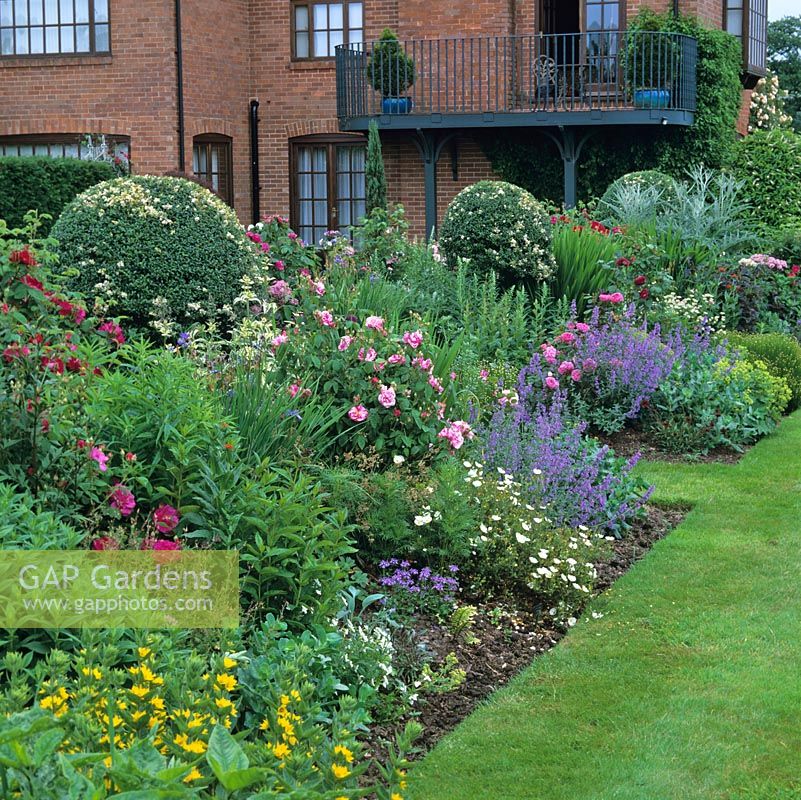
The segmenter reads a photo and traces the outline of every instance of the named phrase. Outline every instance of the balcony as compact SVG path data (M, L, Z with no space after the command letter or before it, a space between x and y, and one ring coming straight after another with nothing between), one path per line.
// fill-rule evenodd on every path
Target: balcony
M643 124L692 125L696 106L697 41L691 37L668 32L610 32L411 40L398 42L396 48L408 57L394 57L379 42L337 47L337 113L343 130L366 130L373 118L385 129L404 130L463 128ZM404 87L399 98L391 97L396 87Z
M464 129L536 127L556 143L563 161L565 206L576 205L576 168L584 144L599 126L693 125L696 106L697 41L689 36L664 32L603 31L568 34L546 34L375 42L336 47L337 111L342 131L365 131L374 119L382 130L410 131L424 163L427 233L435 232L437 220L437 164L444 145Z

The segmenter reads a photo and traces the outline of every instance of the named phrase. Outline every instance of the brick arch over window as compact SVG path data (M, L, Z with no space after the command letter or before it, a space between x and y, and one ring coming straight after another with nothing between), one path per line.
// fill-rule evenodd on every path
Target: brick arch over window
M71 133L76 131L82 134L101 134L130 137L131 131L131 122L113 119L87 118L57 115L32 119L28 118L4 121L0 126L0 135L23 135L62 134L66 131Z
M224 136L233 139L234 133L234 123L228 120L219 118L196 118L187 120L187 134L193 138L198 136L207 135L213 135Z
M334 135L342 135L339 126L337 118L322 119L298 122L285 127L286 136L291 139L308 136L325 134Z

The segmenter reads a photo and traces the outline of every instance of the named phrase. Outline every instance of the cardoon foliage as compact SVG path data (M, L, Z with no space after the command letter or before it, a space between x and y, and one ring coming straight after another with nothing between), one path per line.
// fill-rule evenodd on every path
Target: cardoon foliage
M596 307L587 323L569 322L566 330L550 342L543 343L526 368L520 372L519 398L532 410L539 404L550 405L555 391L564 391L567 414L605 432L613 432L622 428L626 420L635 417L653 392L670 373L674 363L684 350L679 330L674 332L664 342L658 325L651 328L634 320L634 305L619 314L610 313L602 317L600 308Z
M548 403L536 402L532 406L525 402L499 409L483 434L484 447L483 458L486 466L500 467L520 481L529 494L531 505L546 507L545 514L556 524L574 527L582 525L593 528L619 531L639 510L651 493L629 474L639 458L617 459L609 448L583 436L587 423L572 423L566 417L566 392L556 389L548 398ZM524 369L518 389L521 394L529 388L524 382L529 373Z

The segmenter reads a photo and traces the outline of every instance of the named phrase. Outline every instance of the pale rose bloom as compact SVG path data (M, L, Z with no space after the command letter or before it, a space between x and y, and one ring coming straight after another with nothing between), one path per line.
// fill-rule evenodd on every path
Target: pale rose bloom
M362 405L355 405L348 411L348 416L352 421L357 422L362 422L367 419L369 413L367 409Z
M388 386L382 385L378 397L379 403L385 408L390 408L396 405L396 397L394 389Z

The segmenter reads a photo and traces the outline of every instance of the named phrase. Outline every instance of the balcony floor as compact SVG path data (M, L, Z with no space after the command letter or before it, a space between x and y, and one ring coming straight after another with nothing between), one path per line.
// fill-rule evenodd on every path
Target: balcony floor
M383 130L410 130L478 128L553 127L560 127L628 125L668 125L689 126L694 123L694 113L689 111L671 110L655 110L623 106L610 109L582 108L582 104L577 104L569 110L523 109L516 111L508 111L473 113L448 112L424 113L366 115L340 119L340 129L347 131L363 131L368 129L371 121L375 119Z

